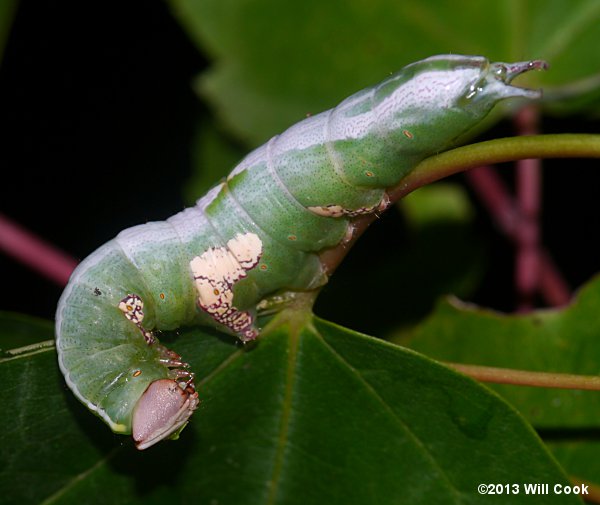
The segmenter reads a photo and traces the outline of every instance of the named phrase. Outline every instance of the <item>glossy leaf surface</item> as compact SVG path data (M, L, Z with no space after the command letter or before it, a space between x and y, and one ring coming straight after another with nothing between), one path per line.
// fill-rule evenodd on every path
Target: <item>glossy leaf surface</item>
M553 310L543 310L526 315L507 315L464 304L455 299L441 301L432 315L419 326L407 343L413 348L434 358L447 361L544 372L555 372L588 375L597 375L600 361L600 341L598 337L600 330L597 320L598 307L600 303L600 279L596 278L582 289L570 307ZM536 427L545 428L568 427L587 428L599 426L600 395L596 392L496 385L494 389L500 392L528 418Z
M254 349L240 349L232 340L194 330L184 331L171 345L189 360L199 377L201 407L178 441L165 443L139 454L129 439L115 436L68 393L57 370L54 350L47 346L14 354L0 361L0 378L2 382L3 425L0 452L5 503L39 502L56 503L149 503L197 501L211 503L389 503L404 501L411 503L488 503L489 498L476 493L480 482L564 482L564 477L530 428L510 407L479 385L411 351L296 313L266 333ZM497 503L546 503L542 497L518 495L494 497ZM562 496L555 503L578 503L575 497Z

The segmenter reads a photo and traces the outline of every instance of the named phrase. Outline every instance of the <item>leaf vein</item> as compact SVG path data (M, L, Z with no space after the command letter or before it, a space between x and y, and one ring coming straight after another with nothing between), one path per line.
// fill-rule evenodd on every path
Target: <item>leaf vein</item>
M290 421L292 410L291 406L294 387L296 383L295 372L297 361L299 338L298 332L295 329L290 332L290 345L287 362L285 388L280 428L273 469L269 483L269 488L266 503L272 505L275 501L277 494L282 471L289 432Z
M407 434L423 451L434 467L438 469L443 480L449 489L457 498L457 503L465 503L460 491L455 487L444 468L440 466L435 457L423 442L410 428L394 411L377 392L374 388L363 376L359 371L355 368L338 352L329 344L318 329L313 326L313 330L326 349L337 359L346 366L353 373L369 394L371 394L397 424L400 425Z
M54 503L58 500L72 488L101 467L115 456L121 450L122 446L118 446L111 450L108 454L86 470L73 477L60 489L52 495L45 499L40 505L48 505Z

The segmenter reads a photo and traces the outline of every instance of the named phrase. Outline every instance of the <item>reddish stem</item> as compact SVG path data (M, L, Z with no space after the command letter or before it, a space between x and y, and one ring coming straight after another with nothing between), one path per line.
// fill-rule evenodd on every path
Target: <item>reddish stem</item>
M0 213L0 249L29 267L62 286L66 284L77 263L75 259L24 229L5 216Z
M504 234L514 240L516 233L516 225L518 218L514 202L509 190L504 182L493 167L484 166L465 172L465 177L477 196L479 197L481 204L485 206L496 224Z
M515 201L511 196L507 187L496 171L489 167L482 167L465 173L466 178L502 232L510 239L516 242L520 233L519 224L521 217ZM540 293L549 306L559 306L567 304L571 297L571 291L552 259L546 250L540 246L537 255L537 267Z
M518 300L518 307L520 311L529 311L533 309L535 295L539 288L540 232L539 216L541 205L541 182L542 178L541 163L540 159L524 159L516 161L516 189L518 216L516 235L515 282ZM518 135L533 135L537 133L538 127L538 112L535 107L529 106L520 110L515 119Z

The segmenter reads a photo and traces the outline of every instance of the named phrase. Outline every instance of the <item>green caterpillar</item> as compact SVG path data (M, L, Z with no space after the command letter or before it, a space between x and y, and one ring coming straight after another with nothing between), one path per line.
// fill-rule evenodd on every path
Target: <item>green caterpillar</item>
M545 62L493 63L479 56L440 55L408 65L379 84L356 93L332 109L303 120L248 155L223 182L189 208L163 222L153 222L128 229L90 255L75 270L59 302L56 320L56 341L60 367L71 390L88 408L101 417L115 433L132 434L138 449L144 449L165 438L174 438L183 429L199 402L191 371L178 355L159 344L152 330L169 330L185 325L211 325L247 341L257 338L256 309L266 297L282 292L314 290L328 281L317 253L351 238L354 217L384 210L388 204L386 189L395 185L423 159L453 146L458 137L479 123L499 100L514 97L539 98L541 92L510 86L511 79L530 69L545 68Z

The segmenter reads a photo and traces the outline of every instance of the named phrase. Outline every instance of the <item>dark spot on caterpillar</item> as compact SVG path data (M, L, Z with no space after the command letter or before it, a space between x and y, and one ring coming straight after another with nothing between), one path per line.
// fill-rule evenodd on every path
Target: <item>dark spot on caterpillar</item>
M164 300L165 299L165 295L164 293L160 293L159 296L161 300Z
M268 269L266 268L268 268L266 264L261 264L259 268L264 271Z
M369 171L366 171L365 174L367 177L372 177L374 176L373 172Z
M288 240L293 241L297 240L297 239L296 235L292 235L294 234L288 236Z
M410 139L414 138L413 134L409 131L407 130L403 130L402 132L406 138Z
M99 288L95 287L93 292L95 296L100 296L102 293Z
M137 377L141 375L142 374L141 370L137 370L133 373L133 377Z

